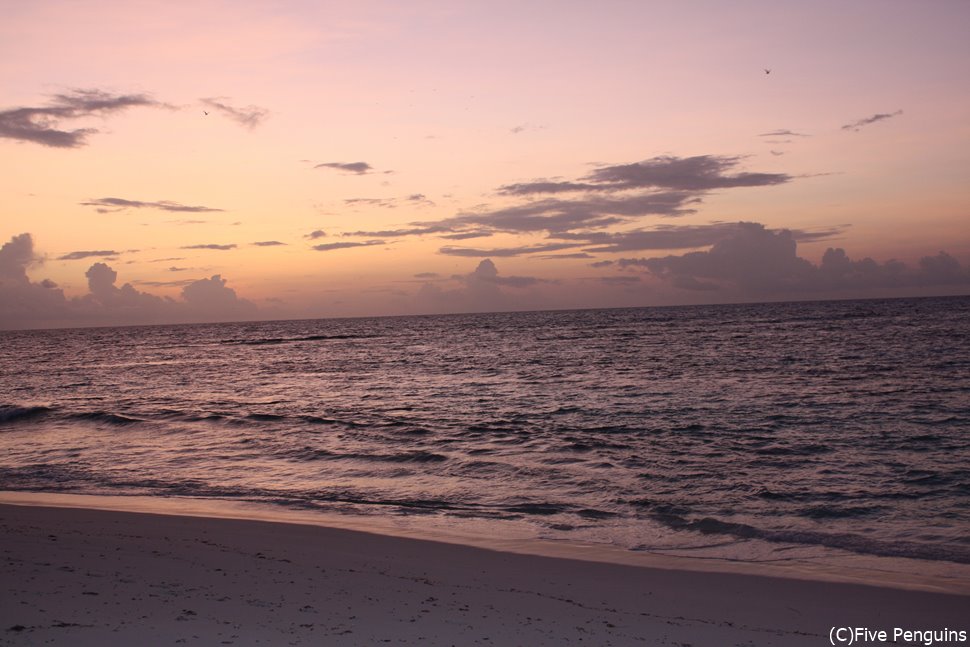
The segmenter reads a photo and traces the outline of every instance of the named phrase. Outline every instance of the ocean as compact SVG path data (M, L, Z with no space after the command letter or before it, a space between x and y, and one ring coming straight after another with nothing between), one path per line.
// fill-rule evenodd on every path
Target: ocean
M482 535L530 537L675 556L754 562L824 559L828 556L910 558L917 564L970 564L970 297L955 297L318 320L0 332L0 490L235 501L366 521L377 517L415 528L467 528Z

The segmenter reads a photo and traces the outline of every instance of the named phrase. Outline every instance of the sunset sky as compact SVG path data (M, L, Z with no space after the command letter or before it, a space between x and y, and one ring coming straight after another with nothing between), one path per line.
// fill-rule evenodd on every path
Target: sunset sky
M297 2L69 2L0 0L0 175L0 327L19 327L672 304L970 292L970 4L963 0L916 2Z

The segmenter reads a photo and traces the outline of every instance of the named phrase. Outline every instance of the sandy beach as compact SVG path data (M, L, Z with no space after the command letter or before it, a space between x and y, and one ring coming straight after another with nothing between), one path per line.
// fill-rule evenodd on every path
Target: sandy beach
M189 644L282 645L428 644L433 645L827 645L831 627L866 627L874 629L966 629L968 595L730 573L662 569L493 551L480 548L309 525L42 506L0 505L3 575L0 591L0 644L21 645Z

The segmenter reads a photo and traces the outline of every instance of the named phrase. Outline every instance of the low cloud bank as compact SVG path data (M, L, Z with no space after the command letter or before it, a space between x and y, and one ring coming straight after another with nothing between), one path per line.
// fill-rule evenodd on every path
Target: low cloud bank
M259 311L253 303L239 297L220 275L187 282L183 288L179 299L158 296L139 291L129 283L117 286L117 272L104 262L93 263L85 273L88 283L88 293L80 297L69 298L48 278L35 283L27 276L27 268L42 261L35 251L31 234L25 233L13 237L0 248L0 329L191 322L240 320L256 317Z
M875 294L879 291L889 289L970 286L970 268L963 267L954 257L943 251L934 256L923 257L915 268L897 260L889 260L881 263L870 258L852 260L842 248L828 248L819 265L797 256L797 236L788 230L770 230L760 223L739 223L708 250L654 258L621 258L616 263L620 268L640 270L680 288L701 291L733 291L754 297L763 296L801 298L814 294L846 292Z

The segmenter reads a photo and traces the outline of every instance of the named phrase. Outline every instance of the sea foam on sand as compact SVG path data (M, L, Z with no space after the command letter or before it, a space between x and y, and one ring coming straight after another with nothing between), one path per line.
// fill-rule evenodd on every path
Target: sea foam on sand
M359 645L382 644L477 645L827 645L832 627L888 630L968 629L969 587L951 586L947 593L830 581L817 581L729 572L671 569L504 552L475 547L302 524L27 505L0 505L0 555L3 573L0 589L0 644L104 645L109 644Z

